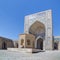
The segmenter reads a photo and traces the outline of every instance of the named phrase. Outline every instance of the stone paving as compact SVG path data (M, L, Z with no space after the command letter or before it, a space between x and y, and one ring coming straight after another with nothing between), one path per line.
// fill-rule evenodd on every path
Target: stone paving
M43 52L35 53L31 54L33 53L25 53L19 52L15 52L4 50L0 50L0 60L60 60L60 51L49 51Z

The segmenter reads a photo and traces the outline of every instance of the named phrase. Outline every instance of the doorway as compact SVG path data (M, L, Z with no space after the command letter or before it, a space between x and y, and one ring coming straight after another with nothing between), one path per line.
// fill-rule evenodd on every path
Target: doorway
M37 41L37 49L39 49L43 50L43 39L39 38Z
M55 42L54 45L54 50L58 50L58 43Z
M2 44L2 49L7 49L7 45L4 41Z

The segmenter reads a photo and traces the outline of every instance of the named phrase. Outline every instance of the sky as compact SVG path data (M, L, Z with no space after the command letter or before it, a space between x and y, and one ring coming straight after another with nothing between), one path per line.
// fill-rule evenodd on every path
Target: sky
M25 33L24 32L24 17L27 15L39 12L51 9L52 10L52 14L53 26L53 35L56 36L60 36L60 0L0 0L0 36L8 38L15 40L17 40L19 38L19 34Z

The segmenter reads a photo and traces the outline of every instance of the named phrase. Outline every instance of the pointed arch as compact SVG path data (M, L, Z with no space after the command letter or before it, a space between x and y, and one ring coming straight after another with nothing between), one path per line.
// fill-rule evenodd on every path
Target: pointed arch
M36 37L40 35L40 36L44 36L45 34L45 26L42 22L38 21L36 21L30 26L29 31L29 33L34 35Z

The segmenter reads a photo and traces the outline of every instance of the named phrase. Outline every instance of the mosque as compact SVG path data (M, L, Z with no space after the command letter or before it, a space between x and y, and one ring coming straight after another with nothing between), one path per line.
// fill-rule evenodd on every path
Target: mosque
M19 36L19 40L15 41L15 42L12 40L6 39L8 40L4 39L2 39L4 40L0 39L0 49L7 48L23 48L24 49L25 48L30 49L34 49L47 50L60 50L60 36L53 36L53 31L52 18L52 11L51 10L48 10L40 12L25 16L24 29L24 34L20 34ZM6 42L5 43L5 41L6 41ZM8 41L10 42L7 42Z
M24 34L20 34L19 37L20 35L19 44L19 48L30 48L44 50L59 50L60 48L60 40L59 42L60 37L58 36L54 37L56 36L53 36L53 31L52 18L52 11L51 10L48 10L44 11L33 14L25 16L24 30Z

